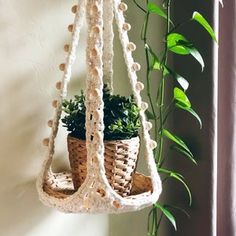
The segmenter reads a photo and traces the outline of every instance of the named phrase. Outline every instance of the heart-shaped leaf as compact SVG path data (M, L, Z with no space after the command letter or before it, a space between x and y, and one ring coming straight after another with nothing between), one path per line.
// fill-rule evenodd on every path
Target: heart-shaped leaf
M168 68L166 66L162 65L161 64L161 63L158 57L154 52L151 47L147 44L146 43L145 47L148 51L149 54L151 58L150 67L153 70L157 70L161 71L164 70L164 75L168 75L169 73Z
M216 43L217 43L217 41L215 33L213 29L208 22L199 12L195 11L192 16L192 20L194 20L200 24L209 34Z
M191 107L191 104L186 94L185 93L185 92L180 89L176 87L174 89L174 98L176 101L177 102L181 104L181 105L186 107L189 108Z
M200 128L201 130L202 126L202 122L201 119L197 113L190 107L191 108L182 105L182 104L177 102L175 105L177 106L175 107L177 107L188 112L194 116L197 120L199 122Z
M182 35L177 33L172 33L167 36L167 46L169 50L175 53L182 55L186 55L190 54L190 53L187 47L182 43L179 42L188 42L186 38Z
M161 173L165 173L165 174L169 175L169 177L173 178L180 182L181 183L182 183L186 190L188 194L189 198L189 204L191 207L192 201L192 195L190 190L188 186L184 180L184 177L178 173L162 168L160 168L157 170Z
M187 90L189 86L189 82L184 78L178 74L176 74L175 77L178 82L184 90L185 92Z
M184 155L190 159L193 163L197 165L197 163L193 157L180 146L173 145L172 147L171 145L171 149L175 150L180 153Z
M169 50L177 54L183 55L187 55L191 54L200 64L202 68L202 72L205 66L204 61L199 51L194 47L192 42L188 41L183 35L176 33L172 33L167 36L167 46Z
M147 7L149 11L149 12L154 13L166 19L167 19L167 16L165 12L158 6L154 3L153 2L149 2Z
M177 232L176 222L175 218L170 211L165 208L166 207L159 205L161 204L156 203L155 206L156 208L160 209L160 210L166 217L171 223Z
M152 13L153 13L162 17L167 20L167 18L168 18L166 13L158 6L153 2L149 2L147 7L149 12ZM174 25L173 23L169 18L169 22L173 25Z
M205 65L205 64L203 59L201 55L197 49L193 47L188 49L190 50L189 51L192 56L200 63L202 70L203 72Z
M193 155L189 148L188 147L184 142L184 141L177 136L169 132L168 130L164 129L162 130L162 134L166 137L180 146L187 152L188 152L191 157L193 157Z

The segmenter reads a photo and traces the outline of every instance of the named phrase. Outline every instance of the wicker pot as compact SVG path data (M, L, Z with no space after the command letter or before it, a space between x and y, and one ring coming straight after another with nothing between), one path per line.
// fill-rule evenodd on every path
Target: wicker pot
M140 144L139 137L135 137L128 140L104 141L105 153L105 159L104 164L105 166L106 176L110 185L116 192L122 196L128 196L132 187L132 177L136 167L138 156L139 148ZM72 172L72 177L75 190L77 190L84 181L86 177L87 171L87 160L86 141L75 138L68 135L67 141L68 143L68 147L70 164Z

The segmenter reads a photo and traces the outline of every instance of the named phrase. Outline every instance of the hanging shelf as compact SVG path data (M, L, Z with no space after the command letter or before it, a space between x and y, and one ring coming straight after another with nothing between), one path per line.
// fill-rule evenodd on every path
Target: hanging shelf
M127 10L127 5L119 0L79 0L78 5L73 7L72 11L76 14L74 24L69 26L68 30L72 32L72 41L71 45L65 45L64 49L68 54L66 63L60 65L60 69L64 72L62 80L56 84L56 88L60 91L60 95L58 99L53 101L52 105L55 109L55 114L53 119L48 122L48 126L51 127L51 136L43 141L44 145L48 147L48 153L37 181L37 188L40 199L47 206L52 207L64 212L99 213L118 213L138 210L151 205L157 201L161 192L161 183L160 178L157 172L152 150L156 147L156 142L150 139L149 131L152 127L151 123L147 121L144 113L148 106L141 98L140 93L144 88L143 84L137 81L136 71L140 70L140 65L133 60L132 53L135 49L135 44L129 41L127 32L132 27L125 20L123 12ZM150 177L137 173L133 174L133 185L129 196L123 197L116 193L109 184L105 174L104 162L103 121L103 83L109 84L111 90L113 86L112 81L113 72L112 68L113 58L113 21L114 15L117 24L125 61L132 90L136 103L140 108L140 116L142 128L142 133L144 145L144 153ZM67 97L67 86L70 80L72 67L74 62L79 39L80 30L82 26L86 14L88 28L87 51L87 56L86 105L86 137L93 135L93 139L86 139L87 157L87 175L83 184L75 191L73 186L71 173L53 173L51 167L52 162L55 150L55 140L62 111L62 101Z

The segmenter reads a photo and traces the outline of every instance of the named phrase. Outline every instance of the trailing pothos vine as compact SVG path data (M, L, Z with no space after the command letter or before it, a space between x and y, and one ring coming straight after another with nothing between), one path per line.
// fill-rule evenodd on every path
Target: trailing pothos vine
M165 165L165 160L166 156L163 151L165 139L169 139L172 144L171 148L184 155L191 161L196 164L193 154L184 141L178 136L172 133L167 127L166 122L169 116L174 109L180 109L189 113L195 117L199 123L201 129L202 125L201 119L192 107L191 103L186 94L189 86L188 81L179 74L169 65L168 60L169 54L173 53L181 55L191 55L200 63L202 71L204 70L204 61L199 51L194 47L194 43L188 40L185 36L178 32L179 28L184 26L185 23L194 21L204 28L214 41L217 42L215 34L212 28L204 17L198 12L194 12L191 17L184 22L178 23L173 22L171 12L172 0L163 0L162 6L158 6L155 2L148 0L145 1L133 0L134 3L144 15L144 21L141 33L141 40L143 41L146 59L146 87L147 95L149 100L150 108L146 113L148 119L153 121L155 130L154 137L158 145L154 152L157 169L162 178L162 183L165 183L167 179L172 178L180 182L186 190L189 197L189 206L192 202L192 197L190 189L182 175L173 171L168 169ZM148 235L153 236L158 235L158 231L164 215L176 229L176 221L174 216L171 211L171 206L161 202L157 202L152 208L148 216ZM149 20L153 15L157 15L166 21L165 36L163 42L163 52L155 52L149 42L148 31L151 26ZM150 80L153 75L152 71L160 71L158 81L159 85L155 94L151 90ZM179 86L175 86L171 95L171 99L167 98L170 88L166 86L166 80L172 78Z

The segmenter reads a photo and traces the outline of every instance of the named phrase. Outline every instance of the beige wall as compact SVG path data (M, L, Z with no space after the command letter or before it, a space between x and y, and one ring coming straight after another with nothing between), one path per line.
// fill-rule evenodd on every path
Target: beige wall
M63 44L69 40L69 34L66 29L73 20L73 16L70 12L71 7L77 1L51 0L0 0L0 64L1 68L0 91L0 137L1 141L0 150L0 236L65 236L69 235L90 236L133 236L145 235L146 229L146 217L147 211L114 216L102 215L67 215L45 207L39 202L35 186L35 181L45 154L45 150L41 144L41 140L50 133L45 122L52 117L53 111L50 104L55 95L54 83L61 79L61 73L58 69L58 65L64 61ZM85 29L83 29L81 42L78 53L79 57L73 76L77 78L70 86L72 92L84 85L85 66L84 57ZM122 91L127 85L127 79L123 63L119 63L120 60L116 58L116 64L115 71L120 71L115 76L118 91ZM143 18L137 14L137 9L129 11L129 19L133 21L132 41L138 41L138 33L140 25L133 23ZM66 156L66 149L64 145L57 147L58 157ZM65 136L61 135L58 142L63 142ZM136 57L141 59L144 55L136 53Z

